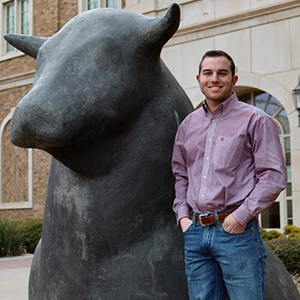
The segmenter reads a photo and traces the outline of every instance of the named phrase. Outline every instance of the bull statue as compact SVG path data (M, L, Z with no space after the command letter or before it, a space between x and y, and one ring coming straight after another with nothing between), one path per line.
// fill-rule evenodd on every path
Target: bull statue
M94 9L76 16L51 38L9 35L5 38L13 45L36 59L36 73L32 90L21 101L15 109L11 123L10 136L12 142L17 146L43 149L53 156L46 199L42 239L35 251L29 285L29 300L56 299L60 300L127 299L187 299L187 290L185 282L182 239L171 208L173 199L173 177L170 166L173 143L178 124L193 108L188 98L160 58L162 47L177 30L180 19L179 7L174 3L162 17L152 18L134 12L118 9Z
M32 90L23 98L14 111L10 132L11 141L17 146L42 149L53 155L45 208L43 233L34 255L29 282L29 300L70 300L161 299L184 300L188 298L183 258L183 239L171 208L174 197L174 180L170 166L174 138L179 124L193 108L185 93L159 57L162 48L177 30L180 20L180 11L177 4L172 4L162 17L150 18L131 11L112 9L96 9L78 15L69 22L56 34L49 38L18 35L6 35L6 41L36 59L36 73ZM269 299L284 299L278 289L282 289L281 273L271 274L274 285L267 289ZM277 260L275 266L284 267Z

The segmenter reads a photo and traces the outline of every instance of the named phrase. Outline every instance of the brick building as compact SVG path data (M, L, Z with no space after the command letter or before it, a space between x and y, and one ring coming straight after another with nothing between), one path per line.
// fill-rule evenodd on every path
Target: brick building
M236 88L239 99L261 108L271 115L277 124L286 160L287 169L289 176L287 189L283 192L271 208L261 216L262 227L282 230L286 224L300 225L300 185L299 181L300 145L300 130L297 113L293 101L292 91L297 85L300 72L300 43L297 35L300 24L300 2L295 0L245 0L241 1L231 0L199 0L193 1L181 0L176 2L181 6L181 22L179 30L163 49L162 57L190 98L195 108L203 101L195 77L199 61L205 51L212 49L221 49L227 51L236 62L239 79ZM0 137L0 169L1 173L0 216L15 218L42 217L50 160L50 156L43 151L20 149L10 144L8 134L11 111L30 89L34 78L35 60L12 48L11 49L1 37L0 42ZM152 17L161 15L173 1L135 0L60 0L56 1L36 0L1 0L0 17L2 34L13 32L39 36L52 36L70 19L81 12L98 7L114 7L133 10Z
M1 37L0 47L1 47L0 62L0 115L1 133L0 148L1 160L0 164L1 168L0 187L0 217L11 219L36 218L42 218L44 209L48 177L50 166L51 157L46 152L34 149L23 149L16 147L9 142L9 128L12 110L23 97L31 88L35 72L35 60L28 56L24 55L10 46ZM40 36L51 36L57 32L64 24L78 13L78 4L76 0L64 1L24 0L5 1L1 0L1 19L2 37L6 33L19 33Z

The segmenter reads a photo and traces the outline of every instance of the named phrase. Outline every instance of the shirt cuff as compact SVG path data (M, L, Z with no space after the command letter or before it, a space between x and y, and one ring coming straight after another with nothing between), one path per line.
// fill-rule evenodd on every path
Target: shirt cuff
M243 226L246 227L247 223L252 219L255 217L249 212L246 207L242 205L232 213L233 217Z
M190 208L185 206L182 206L184 207L180 207L178 210L177 215L177 221L179 222L181 218L185 217L190 218L191 212L190 213Z

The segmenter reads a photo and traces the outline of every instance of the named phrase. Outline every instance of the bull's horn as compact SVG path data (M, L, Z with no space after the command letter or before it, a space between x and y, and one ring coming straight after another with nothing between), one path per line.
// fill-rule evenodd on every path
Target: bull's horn
M147 39L150 43L150 47L152 47L155 49L160 48L156 46L162 46L158 53L159 54L162 48L166 43L174 34L177 30L179 26L180 20L180 9L177 3L172 3L168 8L166 12L160 17L154 19L154 26L151 26L150 30L147 34Z
M4 36L4 37L7 42L16 48L28 55L36 59L38 52L40 48L45 42L45 41L49 38L24 35L14 34L8 34Z

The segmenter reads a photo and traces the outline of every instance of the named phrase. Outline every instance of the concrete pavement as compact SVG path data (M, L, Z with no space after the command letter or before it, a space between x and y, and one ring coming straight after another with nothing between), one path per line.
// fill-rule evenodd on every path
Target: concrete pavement
M28 254L20 256L5 258L0 258L0 300L28 300L28 282L30 270L31 262L34 255Z

